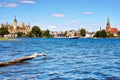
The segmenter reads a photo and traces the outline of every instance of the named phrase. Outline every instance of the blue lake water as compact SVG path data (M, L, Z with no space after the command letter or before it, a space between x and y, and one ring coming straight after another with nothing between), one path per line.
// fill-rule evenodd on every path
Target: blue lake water
M39 53L44 52L48 55L45 57L38 57L32 60L26 61L25 62L9 66L4 67L0 67L0 80L120 80L120 39L65 39L37 38L20 38L20 39L9 41L0 41L0 62L4 62L28 55L31 55L36 52Z

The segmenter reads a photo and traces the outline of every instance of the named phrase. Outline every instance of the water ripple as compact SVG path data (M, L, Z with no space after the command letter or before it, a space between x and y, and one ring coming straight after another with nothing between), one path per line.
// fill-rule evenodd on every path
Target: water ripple
M18 58L23 56L30 55L36 52L39 53L44 52L48 53L46 57L38 57L32 60L22 63L16 64L11 66L1 67L0 70L0 79L3 80L120 80L120 39L74 39L76 40L68 39L64 39L38 38L22 38L16 41L12 41L4 42L5 41L0 42L0 54L3 56L0 56L0 62L4 62Z

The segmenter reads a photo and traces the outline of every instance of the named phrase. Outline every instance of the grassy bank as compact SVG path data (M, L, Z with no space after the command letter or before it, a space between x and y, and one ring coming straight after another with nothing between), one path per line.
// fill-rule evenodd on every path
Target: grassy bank
M6 38L0 38L0 42L1 41L13 40L14 39Z

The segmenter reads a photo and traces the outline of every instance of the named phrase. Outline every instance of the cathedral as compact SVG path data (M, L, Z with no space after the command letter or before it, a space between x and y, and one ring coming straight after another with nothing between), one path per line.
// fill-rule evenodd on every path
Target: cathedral
M26 25L23 21L22 23L19 27L17 24L17 22L16 15L13 22L13 25L7 24L9 23L3 24L0 25L2 26L6 26L7 27L10 34L16 34L18 32L23 32L24 34L28 34L26 33L30 32L30 24Z
M111 28L110 23L109 16L107 19L106 29L106 33L107 32L114 34L117 34L118 30L117 28Z

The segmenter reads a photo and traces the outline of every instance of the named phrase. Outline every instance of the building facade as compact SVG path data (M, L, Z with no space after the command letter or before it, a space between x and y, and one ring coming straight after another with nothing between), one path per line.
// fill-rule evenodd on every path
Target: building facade
M5 24L2 23L1 26L6 26L7 27L10 34L14 34L20 32L24 32L22 33L26 34L30 32L30 24L25 24L24 22L20 23L22 24L18 26L17 23L18 25L16 17L16 15L13 22L13 25L7 23Z
M117 28L112 28L110 25L110 21L108 16L107 21L106 28L106 32L114 34L114 35L117 34L118 30Z

